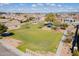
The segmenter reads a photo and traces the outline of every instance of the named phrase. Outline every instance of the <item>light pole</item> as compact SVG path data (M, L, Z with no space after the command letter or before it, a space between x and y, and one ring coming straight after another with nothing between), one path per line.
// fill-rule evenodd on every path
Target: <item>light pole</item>
M78 33L79 25L77 25L76 28L76 30L74 38L72 44L71 52L73 53L74 51L74 47L77 46L77 50L79 51L79 34Z

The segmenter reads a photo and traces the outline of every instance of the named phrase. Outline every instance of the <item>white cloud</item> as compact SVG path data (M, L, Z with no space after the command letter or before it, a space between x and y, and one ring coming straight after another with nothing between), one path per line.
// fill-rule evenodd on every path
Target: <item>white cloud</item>
M39 6L43 6L45 4L41 3L36 4Z
M49 4L52 6L56 6L56 4L52 3L54 4Z
M46 10L47 10L47 8L43 8Z
M79 10L74 9L76 10L73 11L78 12Z
M40 9L37 8L32 8L29 10L36 11Z
M48 7L52 6L56 6L56 4L54 3L46 3L46 6L50 6Z
M46 5L50 5L50 3L46 3Z
M70 7L67 9L71 10L75 8Z
M9 5L11 3L0 3L0 6Z
M18 5L22 6L25 4L21 3Z
M60 4L57 5L58 7L62 7L62 5Z
M36 4L32 4L32 7L36 7L37 5Z

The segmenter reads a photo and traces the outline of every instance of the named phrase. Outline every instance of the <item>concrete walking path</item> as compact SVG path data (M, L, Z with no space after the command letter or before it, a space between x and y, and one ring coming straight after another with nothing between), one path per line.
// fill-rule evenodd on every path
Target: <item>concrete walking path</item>
M60 42L56 53L56 56L71 56L71 54L70 47L69 47L62 41L66 39L67 30L65 30Z

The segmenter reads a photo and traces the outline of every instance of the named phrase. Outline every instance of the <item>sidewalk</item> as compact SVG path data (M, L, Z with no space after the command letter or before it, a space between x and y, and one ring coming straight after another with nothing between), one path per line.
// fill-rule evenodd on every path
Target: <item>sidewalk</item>
M63 33L63 36L62 37L59 45L56 53L56 56L71 56L72 55L70 49L70 47L65 43L63 41L66 37ZM68 32L67 31L66 29L64 33Z

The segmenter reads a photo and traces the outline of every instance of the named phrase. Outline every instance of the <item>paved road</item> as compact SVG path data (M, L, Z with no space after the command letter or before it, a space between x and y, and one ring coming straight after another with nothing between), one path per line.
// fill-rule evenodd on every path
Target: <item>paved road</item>
M25 54L16 48L7 44L2 43L5 42L0 40L0 56L23 56L21 55Z
M6 48L1 44L0 45L0 56L18 56L18 55Z

